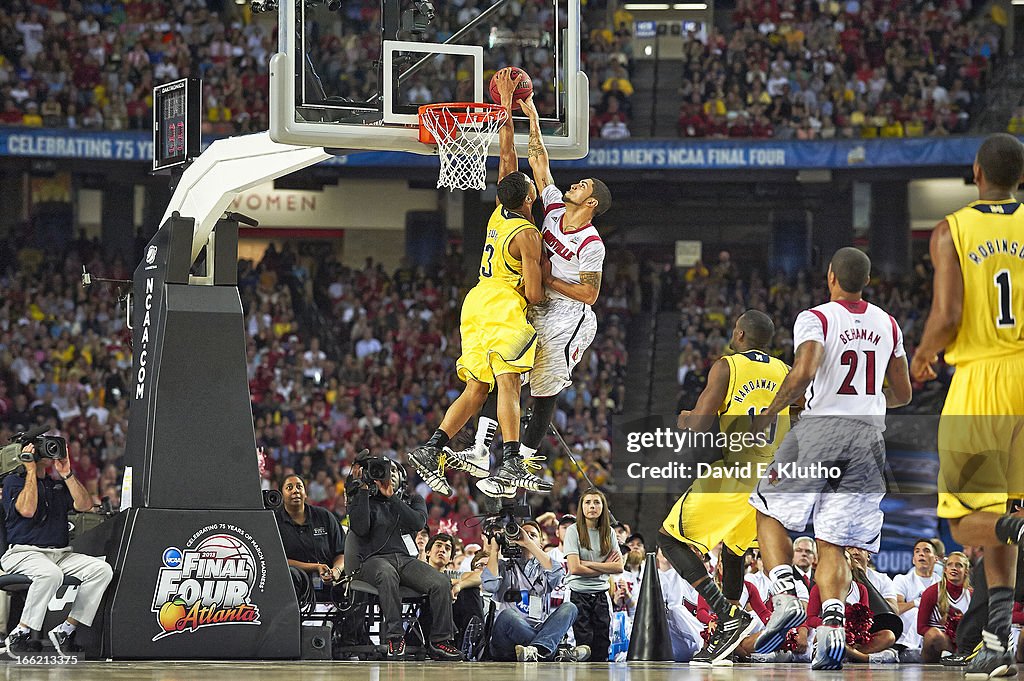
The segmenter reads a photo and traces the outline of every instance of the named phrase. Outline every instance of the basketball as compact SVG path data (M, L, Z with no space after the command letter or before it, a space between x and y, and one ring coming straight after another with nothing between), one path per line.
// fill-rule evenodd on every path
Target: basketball
M530 96L533 92L533 87L532 80L526 72L516 67L508 67L511 71L511 75L513 79L519 74L523 74L513 94L513 99L512 108L516 109L520 108L520 101ZM500 104L500 95L497 86L497 72L492 76L489 87L491 99L495 104Z

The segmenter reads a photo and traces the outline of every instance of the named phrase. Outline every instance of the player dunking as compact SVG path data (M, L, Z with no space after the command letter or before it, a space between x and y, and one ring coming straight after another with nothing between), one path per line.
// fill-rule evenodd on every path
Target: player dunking
M690 666L706 666L726 659L756 625L751 615L736 605L742 594L745 567L743 557L756 538L756 513L749 503L749 496L756 480L727 477L723 479L711 476L697 480L677 501L663 523L659 540L664 554L675 570L703 596L718 618L715 630L707 645L690 660ZM679 428L708 432L717 419L723 434L741 433L749 436L750 418L768 407L789 371L785 363L768 355L767 350L776 329L770 317L757 310L747 310L736 322L729 345L736 354L719 358L711 368L706 385L692 411L682 411L679 416ZM780 413L776 428L764 438L764 443L737 452L728 447L723 449L723 458L712 465L717 468L735 466L750 462L755 472L759 463L769 463L789 427L788 412L786 407ZM720 542L725 542L722 552L724 596L708 573L700 556L711 551Z
M606 211L611 205L611 193L603 182L593 178L581 179L564 194L554 185L547 152L542 139L538 114L532 95L521 104L530 121L528 159L545 208L542 232L545 250L544 273L545 300L529 308L528 317L538 333L538 345L534 367L529 376L533 400L533 412L520 449L527 459L536 453L550 424L560 392L571 383L571 373L596 335L597 319L591 308L600 294L605 248L603 242L592 220ZM494 422L485 409L473 448L450 454L449 464L479 477L487 475L489 464L489 446L495 430ZM499 470L497 474L476 483L482 491L492 497L514 497L517 492L512 479Z
M516 485L537 491L550 491L551 485L526 471L519 449L521 375L533 368L537 335L526 317L527 302L539 302L543 297L541 258L541 236L531 218L531 207L537 195L535 184L524 174L518 171L511 114L512 94L521 75L511 79L508 68L496 74L501 103L508 115L499 132L500 154L497 205L488 222L478 282L467 295L462 307L460 325L462 353L457 363L458 377L467 383L464 391L449 407L439 427L425 444L410 452L409 459L429 487L449 496L453 492L444 477L445 457L440 451L448 442L483 405L496 383L498 393L498 417L503 437L503 461L499 474Z
M1024 174L1024 146L1010 134L996 134L987 138L980 147L972 170L980 199L947 216L932 232L930 251L935 270L932 307L911 369L915 379L923 381L937 377L931 366L940 350L945 349L945 362L956 366L940 419L938 443L940 464L938 517L948 518L954 539L962 544L984 545L984 567L988 590L988 622L982 634L983 647L966 665L967 678L992 678L1016 675L1012 654L1008 652L1017 550L1024 537L1024 517L1007 515L1007 501L1024 497L1024 262L1024 206L1012 196Z
M755 646L757 653L770 653L782 644L788 630L805 622L806 610L796 595L792 543L786 531L802 532L812 518L820 557L814 577L821 593L823 625L817 629L812 669L841 669L845 652L845 601L852 580L843 547L856 546L874 553L878 550L883 519L879 506L885 490L883 475L885 451L883 436L886 409L908 404L912 393L902 333L895 319L879 308L862 299L862 291L869 281L871 262L863 252L847 246L834 254L827 275L831 301L800 313L794 325L795 363L768 409L754 419L753 433L764 432L778 413L805 395L805 407L800 420L785 437L766 476L759 482L749 500L757 511L757 532L764 565L771 577L774 610Z

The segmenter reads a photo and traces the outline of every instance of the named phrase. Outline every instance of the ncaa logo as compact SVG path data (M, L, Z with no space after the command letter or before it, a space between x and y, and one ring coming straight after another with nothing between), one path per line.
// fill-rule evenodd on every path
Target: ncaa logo
M154 245L150 245L147 251L146 258L146 263L152 265L155 261L156 257L158 248Z
M168 547L164 552L162 558L164 565L169 568L176 568L180 566L182 561L182 554L181 550L175 547Z

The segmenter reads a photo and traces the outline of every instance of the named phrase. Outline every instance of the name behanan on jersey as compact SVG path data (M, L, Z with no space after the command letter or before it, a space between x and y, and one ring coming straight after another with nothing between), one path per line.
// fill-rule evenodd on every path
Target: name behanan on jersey
M846 329L839 335L839 339L844 345L855 340L866 340L877 346L881 340L881 336L876 332L871 329L856 327Z

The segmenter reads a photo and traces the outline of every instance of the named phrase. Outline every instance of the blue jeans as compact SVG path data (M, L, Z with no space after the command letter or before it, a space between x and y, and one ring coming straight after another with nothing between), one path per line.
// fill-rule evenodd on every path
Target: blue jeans
M556 653L558 644L572 626L577 616L577 607L569 602L564 602L541 623L533 624L512 606L501 611L493 623L490 646L492 657L498 661L512 661L516 660L515 649L517 645L537 647L541 657L549 659Z

